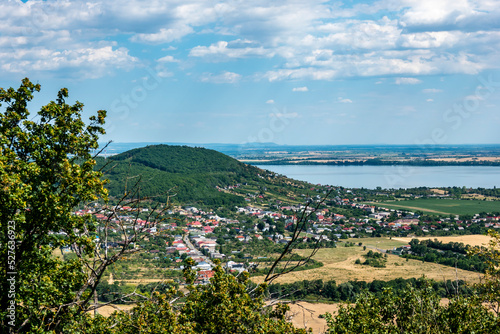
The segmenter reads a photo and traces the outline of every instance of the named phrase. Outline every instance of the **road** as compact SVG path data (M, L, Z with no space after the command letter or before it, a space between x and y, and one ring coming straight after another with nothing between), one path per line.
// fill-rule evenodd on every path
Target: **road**
M210 258L204 255L193 245L189 239L189 233L188 233L184 236L183 240L185 244L189 249L194 251L197 257L200 257L204 259L204 261L211 265L213 267L215 267L215 265L211 260Z

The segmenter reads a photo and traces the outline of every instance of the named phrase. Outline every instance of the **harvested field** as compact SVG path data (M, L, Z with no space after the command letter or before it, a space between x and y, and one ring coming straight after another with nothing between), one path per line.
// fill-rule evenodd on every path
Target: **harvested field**
M319 303L297 302L290 305L290 310L288 315L292 316L291 322L298 328L312 328L314 334L326 333L327 325L325 318L319 318L319 315L327 313L331 313L335 315L337 312L341 303L331 303L333 304ZM440 305L445 306L450 302L447 298L443 298L440 303Z
M478 282L480 274L476 273L444 266L439 264L424 262L416 260L407 260L395 255L389 254L385 268L376 268L364 265L353 263L358 259L363 259L362 255L367 253L368 249L391 249L396 246L391 246L392 243L407 244L406 242L384 238L370 238L371 242L368 242L363 239L355 239L367 246L367 250L363 251L363 247L356 246L352 247L342 247L326 249L320 249L313 258L323 263L323 267L307 270L289 273L278 278L273 282L280 283L292 283L296 281L321 279L324 281L335 280L337 284L349 281L357 280L370 282L376 279L386 281L398 278L425 277L437 280L457 279L462 279L469 282ZM257 276L252 278L253 281L258 283L263 280L264 276ZM296 250L297 253L304 256L308 254L309 250ZM378 239L379 243L374 247L370 245Z
M136 304L130 305L131 304L118 305L114 305L114 303L112 307L111 305L104 306L98 309L98 313L103 316L107 317L111 315L113 312L117 310L116 308L123 311L132 309L135 305Z
M124 280L113 279L113 281L120 282L124 284L130 284L134 285L145 284L154 283L165 282L169 282L173 280L171 279L153 279L150 278L146 279L122 279Z
M433 237L427 237L405 238L393 238L393 240L401 241L407 244L413 239L426 240L430 239L432 240L436 239L444 243L453 242L457 242L462 243L466 245L477 246L484 246L488 243L491 238L485 235L465 235L461 236L455 236Z
M290 310L287 315L291 317L291 321L295 327L300 328L312 328L314 333L325 333L327 328L327 324L325 318L319 318L319 315L327 313L331 313L335 314L339 308L338 302L333 304L301 302L289 304Z

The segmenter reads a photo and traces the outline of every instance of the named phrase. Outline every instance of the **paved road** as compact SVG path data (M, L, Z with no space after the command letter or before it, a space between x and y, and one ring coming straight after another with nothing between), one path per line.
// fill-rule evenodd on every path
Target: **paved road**
M189 234L186 234L183 239L184 242L186 246L190 249L195 251L196 255L204 259L204 261L214 267L215 265L211 260L210 258L204 255L193 245L189 239Z

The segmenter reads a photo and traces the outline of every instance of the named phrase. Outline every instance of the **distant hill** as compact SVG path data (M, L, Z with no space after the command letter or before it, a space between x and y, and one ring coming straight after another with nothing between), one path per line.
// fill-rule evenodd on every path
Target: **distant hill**
M248 182L255 183L264 181L258 176L264 172L253 166L247 165L219 152L204 148L196 148L185 146L154 145L127 151L107 158L99 158L97 165L98 169L107 163L104 169L106 178L111 181L107 186L111 196L118 197L124 194L126 185L130 188L140 178L141 196L152 196L161 195L155 199L166 202L165 191L174 188L176 202L187 204L202 203L208 205L225 205L232 204L236 205L244 203L244 197L217 191L216 186L222 187Z

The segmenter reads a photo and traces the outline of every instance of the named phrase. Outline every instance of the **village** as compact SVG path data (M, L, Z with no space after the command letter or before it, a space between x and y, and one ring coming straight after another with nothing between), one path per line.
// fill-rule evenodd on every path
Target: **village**
M206 284L213 275L214 260L219 259L229 272L242 272L257 265L252 260L265 258L267 254L249 253L243 249L246 244L264 241L278 245L287 244L291 239L291 231L303 212L310 217L305 231L301 234L300 242L311 247L318 244L324 247L335 247L339 240L357 238L391 236L397 237L457 234L471 234L489 228L500 229L500 216L486 216L477 214L468 220L463 220L457 215L453 217L435 217L423 216L412 212L381 207L364 203L354 196L349 199L336 196L330 200L322 202L322 198L318 195L313 197L304 197L304 204L296 205L271 204L264 207L250 203L243 207L236 206L228 216L222 216L213 210L199 208L192 206L173 206L165 214L176 219L160 221L146 220L152 213L150 207L111 206L95 203L75 211L78 216L90 215L100 222L95 241L102 248L112 249L124 245L123 234L135 231L147 236L133 247L145 249L152 260L171 259L171 267L177 270L183 269L182 262L186 257L191 257L196 263L193 269L198 271L198 284ZM100 240L105 229L108 229L107 240ZM163 243L147 244L162 237Z

